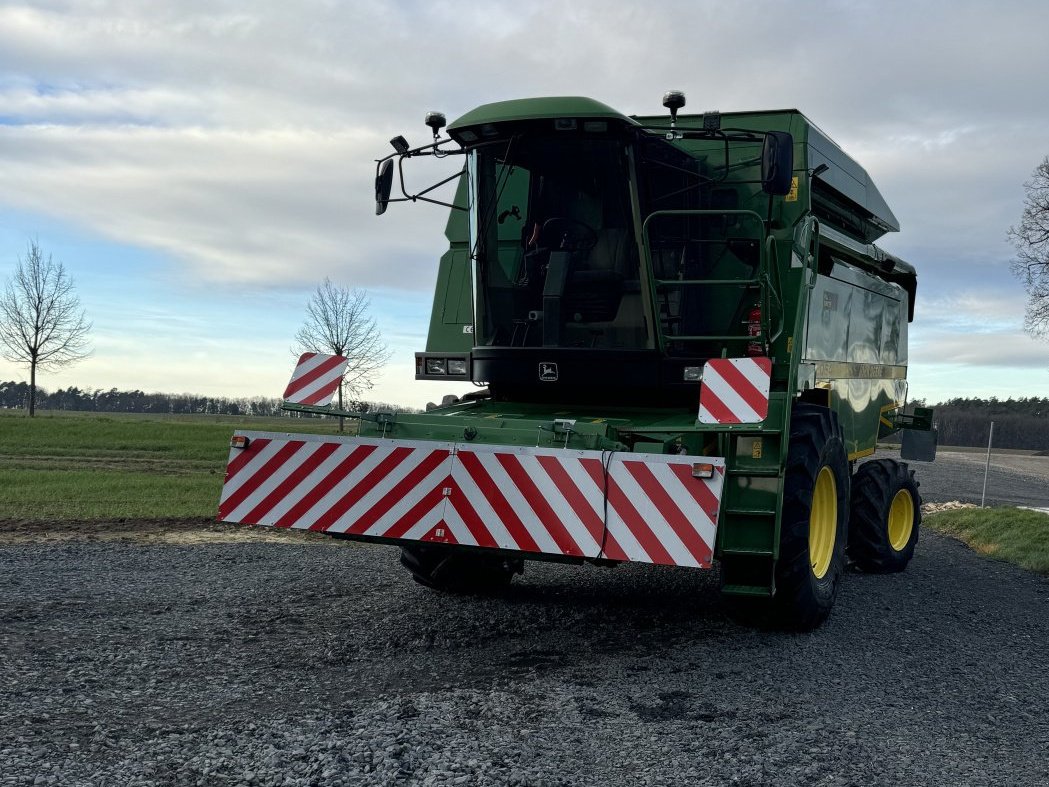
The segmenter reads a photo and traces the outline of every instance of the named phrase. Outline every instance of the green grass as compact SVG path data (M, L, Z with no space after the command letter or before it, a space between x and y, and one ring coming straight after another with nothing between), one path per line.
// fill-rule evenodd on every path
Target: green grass
M337 433L335 420L214 416L154 416L114 414L43 413L30 420L23 414L0 411L0 520L58 521L67 520L214 518L221 489L230 437L235 429L288 432Z
M1049 516L1043 513L1010 507L983 509L978 508L950 510L928 515L922 523L934 530L959 538L979 553L1010 562L1039 573L1049 575Z

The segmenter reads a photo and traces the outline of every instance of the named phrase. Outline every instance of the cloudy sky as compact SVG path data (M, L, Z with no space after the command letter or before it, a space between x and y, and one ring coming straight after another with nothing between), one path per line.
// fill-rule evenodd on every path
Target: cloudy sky
M412 353L424 345L445 217L438 207L402 204L375 218L373 200L374 159L387 154L389 138L403 132L414 144L425 141L424 113L437 108L453 118L484 102L518 97L571 94L592 96L626 113L658 113L665 89L685 90L691 111L798 107L867 167L903 227L881 245L918 266L919 295L911 339L911 394L920 397L1049 395L1049 343L1036 343L1021 332L1024 292L1009 272L1008 227L1020 217L1024 182L1049 151L1049 52L1044 39L1049 10L1043 0L983 2L518 2L189 2L0 2L0 278L6 279L33 237L72 273L93 326L94 355L80 365L41 377L45 387L109 387L232 395L280 395L293 363L289 349L311 290L324 278L370 290L373 313L395 355L370 397L417 406L445 391L438 385L414 382ZM0 380L28 378L23 368L0 361Z

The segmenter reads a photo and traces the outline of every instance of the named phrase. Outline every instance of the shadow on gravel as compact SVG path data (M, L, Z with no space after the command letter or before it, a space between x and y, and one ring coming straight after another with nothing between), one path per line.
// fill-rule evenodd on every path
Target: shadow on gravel
M486 598L448 595L409 585L389 589L385 625L375 638L345 637L332 644L331 659L346 665L379 658L391 652L396 653L402 680L397 680L397 690L429 691L436 688L497 686L532 676L564 672L573 683L584 685L613 669L635 674L658 668L673 672L710 669L710 665L679 658L688 650L710 646L773 648L779 639L793 636L743 630L726 619L717 593L717 573L632 566L607 569L539 565L526 568L526 574L501 596Z

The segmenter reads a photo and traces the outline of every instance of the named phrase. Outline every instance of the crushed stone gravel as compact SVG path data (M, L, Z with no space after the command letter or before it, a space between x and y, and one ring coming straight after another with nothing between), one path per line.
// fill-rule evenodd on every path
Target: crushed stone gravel
M1049 580L977 555L957 542L925 532L908 572L889 576L847 575L834 614L820 630L803 636L740 629L725 618L717 599L717 573L629 566L612 569L533 564L503 598L443 596L410 583L393 548L299 540L190 543L73 540L0 545L0 785L1000 785L1049 784Z

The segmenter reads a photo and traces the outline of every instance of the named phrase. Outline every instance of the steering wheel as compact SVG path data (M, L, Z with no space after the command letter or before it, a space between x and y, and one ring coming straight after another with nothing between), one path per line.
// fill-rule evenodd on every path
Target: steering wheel
M539 245L544 247L568 251L585 251L591 249L596 245L598 238L596 231L588 225L581 221L566 217L553 217L544 222L539 234Z

